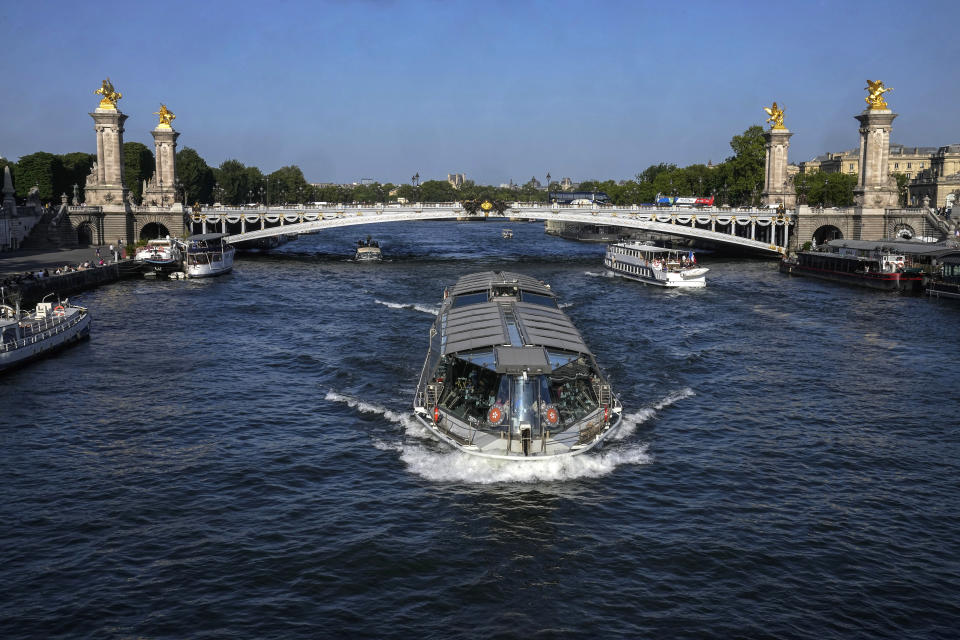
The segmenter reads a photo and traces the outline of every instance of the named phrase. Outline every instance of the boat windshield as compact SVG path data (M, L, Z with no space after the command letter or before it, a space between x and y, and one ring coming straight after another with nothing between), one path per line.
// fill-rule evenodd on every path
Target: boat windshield
M584 357L578 357L548 374L537 375L499 374L483 366L458 358L448 358L440 366L444 388L438 404L452 414L481 428L493 432L509 430L517 435L523 427L530 427L535 436L546 430L557 432L584 417L599 407L595 389L596 375Z

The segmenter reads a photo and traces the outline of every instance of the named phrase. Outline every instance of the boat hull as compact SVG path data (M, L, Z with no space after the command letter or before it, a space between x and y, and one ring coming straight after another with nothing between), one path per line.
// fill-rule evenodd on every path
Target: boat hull
M900 272L884 273L851 273L819 268L782 261L779 267L780 272L790 275L798 275L885 291L899 291L907 293L919 292L922 286L923 277L919 274L905 274Z
M24 344L13 349L3 348L0 352L0 374L6 373L29 363L46 357L89 337L91 321L89 313L84 311L75 323L65 326L62 331L52 331L50 335L34 341L24 340Z
M640 271L635 273L625 271L620 267L623 263L619 262L615 263L606 258L605 267L615 274L626 279L666 288L703 288L707 285L703 274L710 270L706 268L690 269L691 273L677 272L659 273L650 267L635 265Z

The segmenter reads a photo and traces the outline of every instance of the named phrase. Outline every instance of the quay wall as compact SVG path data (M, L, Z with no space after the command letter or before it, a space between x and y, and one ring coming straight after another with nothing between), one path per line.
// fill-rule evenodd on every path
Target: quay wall
M119 281L123 279L142 276L139 266L131 260L125 260L109 265L40 278L22 279L4 286L4 295L9 305L12 296L19 294L21 308L31 308L49 294L63 298L76 293Z

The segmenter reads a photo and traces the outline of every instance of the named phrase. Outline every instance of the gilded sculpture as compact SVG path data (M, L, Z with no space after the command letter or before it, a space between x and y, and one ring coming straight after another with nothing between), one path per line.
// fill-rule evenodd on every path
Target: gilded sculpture
M764 111L770 116L765 122L772 122L771 129L785 129L783 123L784 111L780 108L778 106L777 102L773 102L772 107L763 107Z
M122 98L122 93L115 91L109 77L103 81L102 86L93 92L103 96L99 104L99 108L108 109L116 109L117 101Z
M154 112L154 115L159 115L159 120L158 127L163 128L170 128L172 120L176 118L175 114L167 108L166 104L161 104L161 108L158 112Z
M884 110L889 107L883 97L883 93L893 90L893 87L888 88L883 86L883 82L879 80L874 81L868 80L866 89L869 95L865 99L871 110Z

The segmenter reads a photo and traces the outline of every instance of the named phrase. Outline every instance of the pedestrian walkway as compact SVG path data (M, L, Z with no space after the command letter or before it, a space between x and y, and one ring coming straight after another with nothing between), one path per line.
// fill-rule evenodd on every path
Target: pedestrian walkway
M26 249L7 252L0 252L0 277L8 277L12 275L40 271L46 268L52 272L57 268L66 265L76 266L87 261L95 263L99 260L95 245L80 249L54 250L36 250ZM100 247L100 253L104 261L113 262L113 257L108 247Z

